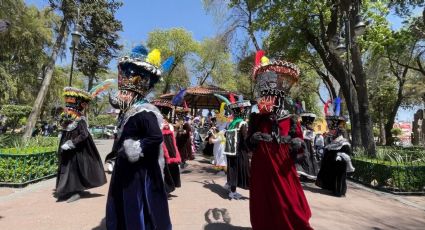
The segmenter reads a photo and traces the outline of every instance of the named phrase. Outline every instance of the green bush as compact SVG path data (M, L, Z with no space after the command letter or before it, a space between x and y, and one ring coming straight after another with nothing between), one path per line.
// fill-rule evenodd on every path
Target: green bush
M0 149L0 183L13 183L20 184L43 178L49 176L54 176L57 172L57 155L55 147L46 147L42 148L31 148L18 150L16 149Z
M25 143L22 139L20 135L12 134L3 134L1 135L0 136L0 149L3 148L16 148L18 149L34 147L47 147L58 146L59 141L57 137L47 137L39 136L33 137L28 140Z
M58 137L37 137L29 139L25 144L19 136L10 135L6 135L3 137L3 142L2 146L7 148L0 148L0 183L13 183L20 184L54 175L57 173L57 161Z
M386 161L361 157L354 157L352 160L353 164L356 169L354 173L350 175L350 177L367 185L395 192L424 192L425 186L425 163L420 162L410 163L401 163L394 161Z
M92 118L93 119L89 120L90 126L101 126L103 127L109 125L113 125L116 123L116 119L114 116L107 114L103 114Z
M32 109L32 107L23 105L3 105L0 111L0 115L1 114L7 117L6 124L12 128L13 131L17 126L22 118L27 117L30 113Z

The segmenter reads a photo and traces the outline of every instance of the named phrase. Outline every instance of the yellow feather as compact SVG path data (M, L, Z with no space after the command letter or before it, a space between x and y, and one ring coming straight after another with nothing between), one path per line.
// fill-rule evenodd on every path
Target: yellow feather
M261 63L262 65L266 65L269 64L270 61L269 60L266 56L263 56L261 59Z
M159 50L157 49L153 49L147 56L147 57L146 61L157 67L160 66L161 62L161 54Z

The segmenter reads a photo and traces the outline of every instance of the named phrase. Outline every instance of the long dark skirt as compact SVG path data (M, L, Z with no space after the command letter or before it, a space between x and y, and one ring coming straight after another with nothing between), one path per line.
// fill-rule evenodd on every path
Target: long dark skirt
M59 147L59 162L58 173L56 183L56 196L61 197L92 188L101 186L105 184L107 180L104 171L102 161L95 145L90 135L88 135L86 139L76 144L76 149L66 150L61 150ZM79 126L76 130L64 133L61 141L61 145L68 140L71 140L74 135L78 135Z
M335 196L344 196L346 192L347 188L346 183L346 162L342 159L336 162L337 151L330 151L326 150L323 157L321 167L316 181L316 185L324 189L332 191Z
M236 156L226 155L227 161L227 183L231 186L235 186L240 188L247 189L249 188L249 163L248 154L239 153Z
M176 188L181 187L181 183L179 167L177 163L172 163L174 164L165 164L164 171L164 179L165 189L167 193L170 193L174 191L175 189Z

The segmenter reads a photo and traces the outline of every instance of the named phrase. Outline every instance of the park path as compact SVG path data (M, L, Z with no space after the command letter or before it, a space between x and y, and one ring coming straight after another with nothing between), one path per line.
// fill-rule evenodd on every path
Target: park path
M346 198L339 198L331 196L311 184L304 185L306 195L312 210L313 216L310 222L315 229L331 230L398 229L424 229L425 223L425 197L405 197L372 191L356 184L350 182ZM52 195L55 179L51 179L20 189L0 188L0 230L77 230L104 229L105 203L109 184L92 190L82 199L73 203L56 203ZM194 161L190 161L190 166L182 172L182 188L177 189L169 202L171 219L175 230L197 230L201 229L212 230L237 230L250 229L248 190L242 190L238 191L247 198L239 201L226 199L226 191L221 187L225 182L225 175L217 175L205 159L199 157ZM95 141L103 158L111 148L112 141ZM219 213L227 212L230 217L230 223L212 223Z

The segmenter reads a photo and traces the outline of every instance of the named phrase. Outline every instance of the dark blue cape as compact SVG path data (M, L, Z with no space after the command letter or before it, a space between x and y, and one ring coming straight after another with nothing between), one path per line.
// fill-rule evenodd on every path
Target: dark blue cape
M118 153L116 162L111 180L107 202L106 215L106 221L107 229L112 230L122 230L126 229L145 230L168 230L172 229L169 213L167 197L165 191L160 167L158 163L158 159L160 147L163 140L162 133L158 124L157 118L153 112L145 111L141 111L132 116L125 122L117 144ZM134 163L129 162L126 157L124 149L122 146L125 139L140 140L142 149L144 156Z

